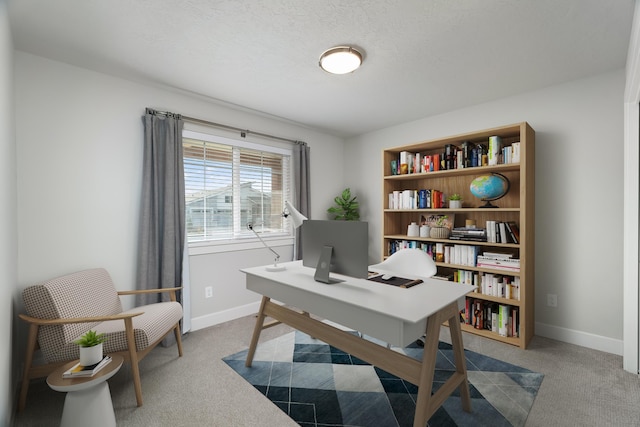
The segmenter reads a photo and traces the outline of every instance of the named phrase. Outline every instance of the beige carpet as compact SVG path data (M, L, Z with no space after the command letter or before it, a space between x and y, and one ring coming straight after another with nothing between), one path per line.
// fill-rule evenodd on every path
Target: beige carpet
M176 347L155 349L141 364L141 370L144 406L137 408L129 368L125 366L109 382L111 390L118 426L218 426L222 427L245 426L285 427L297 425L251 385L242 379L221 359L248 347L255 317L251 316L187 334L184 338L184 357L178 359ZM640 378L622 370L622 357L534 336L529 349L524 350L464 333L465 348L546 375L527 420L526 426L640 426ZM58 426L65 395L51 390L44 381L32 381L25 411L16 415L14 426ZM266 341L291 331L288 327L282 325L262 331L261 341ZM444 327L440 339L449 343L448 330Z

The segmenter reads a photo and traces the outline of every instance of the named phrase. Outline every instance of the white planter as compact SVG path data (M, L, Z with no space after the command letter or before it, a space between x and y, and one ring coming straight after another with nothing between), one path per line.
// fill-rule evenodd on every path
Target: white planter
M449 207L452 209L458 209L462 208L462 201L460 200L450 200L449 203Z
M90 347L80 347L80 364L84 366L88 366L96 364L102 360L103 356L103 344L101 343L97 345Z

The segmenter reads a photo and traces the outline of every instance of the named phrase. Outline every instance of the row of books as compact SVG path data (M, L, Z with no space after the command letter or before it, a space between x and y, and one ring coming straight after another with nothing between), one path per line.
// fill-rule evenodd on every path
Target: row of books
M388 254L391 255L397 251L405 249L419 249L425 252L436 262L449 262L445 260L445 245L442 243L424 242L420 242L413 240L389 240ZM451 249L447 246L447 256L451 257Z
M508 299L520 300L520 278L516 276L512 276L489 273L480 273L463 269L459 269L449 273L441 274L439 278L447 277L447 279L457 283L465 284L475 286L474 293L478 293L486 295Z
M445 196L443 192L435 189L426 189L422 190L409 189L401 191L397 190L388 194L388 205L389 209L437 209L445 207Z
M477 329L488 330L505 337L519 337L519 311L518 307L470 298L466 298L465 308L460 313L462 322L472 326Z
M511 253L493 252L485 251L481 253L482 248L478 246L457 244L450 245L439 242L420 242L413 240L390 240L388 251L390 255L399 250L415 248L420 249L429 254L436 262L440 262L448 264L495 269L508 270L516 272L520 272L520 260Z
M500 222L488 220L486 223L486 230L487 242L496 243L510 243L519 244L520 236L519 228L515 221Z
M520 300L520 277L487 273L480 274L476 273L474 279L474 285L476 285L476 292L481 294L509 299Z
M63 373L63 378L70 378L89 377L93 376L101 370L112 361L111 357L107 355L103 357L101 361L95 364L86 366L81 365L79 362Z
M460 146L448 143L440 153L414 153L407 151L400 152L396 161L399 167L391 170L397 174L406 174L425 173L437 171L496 165L500 164L519 163L520 159L520 142L514 142L509 145L503 145L502 139L497 136L492 136L487 140L487 144L481 143L473 143L469 141L462 142Z
M520 300L520 278L516 276L505 276L486 273L481 274L476 272L461 269L452 271L439 272L432 277L446 281L452 281L458 283L471 285L476 287L475 293L515 300Z

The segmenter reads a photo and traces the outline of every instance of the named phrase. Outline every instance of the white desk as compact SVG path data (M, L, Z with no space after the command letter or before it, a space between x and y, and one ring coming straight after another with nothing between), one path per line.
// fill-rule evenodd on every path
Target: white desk
M263 296L245 366L251 366L261 330L269 326L264 323L265 317L271 317L362 359L418 386L419 390L414 425L423 427L437 409L456 388L460 389L463 410L470 412L471 408L457 301L471 291L474 287L429 278L422 284L406 289L366 280L337 275L331 275L345 281L334 284L317 283L313 278L314 270L303 266L300 260L283 264L288 269L280 272L267 272L264 266L244 269L247 289L259 293ZM456 368L456 373L432 396L432 385L438 348L440 326L446 320L449 324ZM403 347L414 341L426 332L426 338L423 358L421 362L311 318L309 313L351 328L393 345ZM272 302L271 298L305 311L301 313Z

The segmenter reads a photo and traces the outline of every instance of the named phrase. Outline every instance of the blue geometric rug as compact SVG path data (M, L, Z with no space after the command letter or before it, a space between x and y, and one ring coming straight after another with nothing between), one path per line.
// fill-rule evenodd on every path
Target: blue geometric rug
M298 330L258 345L252 367L244 367L247 350L225 357L225 362L301 426L328 427L362 427L413 426L417 387L319 340L314 339ZM472 413L466 413L462 409L458 392L454 392L428 421L428 425L436 427L461 426L523 426L542 382L544 375L470 351L465 350L466 361L472 401ZM433 388L434 393L455 370L451 345L440 342ZM422 360L422 348L413 344L403 349L393 348L407 355Z

